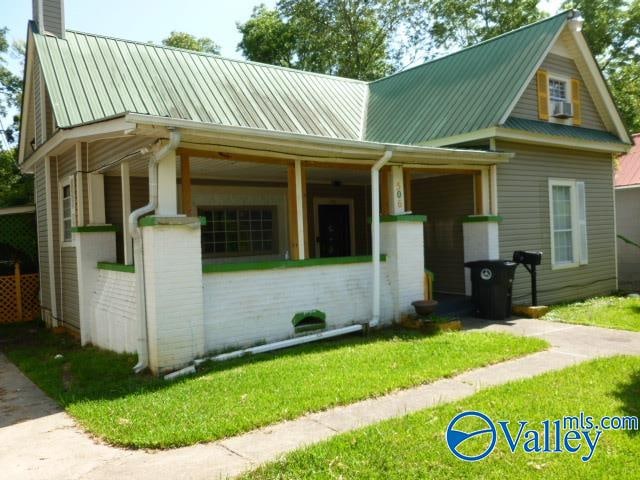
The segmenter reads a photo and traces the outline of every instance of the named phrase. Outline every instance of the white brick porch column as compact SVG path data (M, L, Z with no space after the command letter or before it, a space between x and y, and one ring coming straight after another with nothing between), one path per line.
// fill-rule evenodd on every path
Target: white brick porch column
M393 302L394 321L399 322L402 315L413 312L412 301L424 299L424 241L423 226L427 216L406 214L404 215L390 215L381 217L381 252L387 255L386 262Z
M183 367L193 359L204 355L204 339L202 263L201 254L200 221L198 217L173 217L157 216L143 218L141 222L144 252L144 272L146 296L147 323L150 369L156 374Z
M499 246L499 222L503 219L499 216L495 215L471 215L463 219L464 262L479 260L498 260L500 255ZM465 267L465 292L467 296L471 296L471 282L469 269Z
M90 317L92 313L92 304L98 276L97 262L116 262L116 227L109 225L91 225L72 228L74 242L76 246L76 257L78 281L79 310L81 343L84 345L93 341L92 327L94 323Z

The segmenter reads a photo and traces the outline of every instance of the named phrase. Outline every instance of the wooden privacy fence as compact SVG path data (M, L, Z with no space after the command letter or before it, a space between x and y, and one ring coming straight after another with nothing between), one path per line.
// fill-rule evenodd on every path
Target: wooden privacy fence
M39 273L21 274L20 267L20 263L15 263L14 275L8 275L0 276L0 323L7 323L33 320L39 317L40 312L39 299Z

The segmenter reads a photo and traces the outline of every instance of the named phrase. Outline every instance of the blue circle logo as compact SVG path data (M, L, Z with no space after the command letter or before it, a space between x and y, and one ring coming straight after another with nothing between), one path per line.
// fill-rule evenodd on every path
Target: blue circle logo
M447 428L446 433L446 441L449 448L454 455L462 460L472 462L480 460L489 455L495 447L497 439L497 432L493 421L485 414L475 411L467 411L459 414L452 419ZM455 428L458 423L469 423L474 425L474 429L470 431ZM470 442L466 442L473 438L481 438L482 441L473 442L473 448L469 448ZM466 419L471 419L467 422L462 421ZM476 428L476 424L481 426Z

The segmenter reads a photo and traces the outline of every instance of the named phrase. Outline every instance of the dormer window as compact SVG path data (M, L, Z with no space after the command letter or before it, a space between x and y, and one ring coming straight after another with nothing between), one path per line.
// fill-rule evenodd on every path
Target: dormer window
M579 79L566 77L549 72L544 69L539 69L537 73L538 107L539 116L540 120L577 126L581 125L581 114L580 83Z
M549 85L550 101L557 101L561 102L568 101L567 90L567 82L565 81L553 78L549 78Z

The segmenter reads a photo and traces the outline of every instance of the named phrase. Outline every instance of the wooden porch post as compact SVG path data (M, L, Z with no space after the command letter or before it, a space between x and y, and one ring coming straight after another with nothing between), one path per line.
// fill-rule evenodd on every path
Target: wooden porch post
M306 187L304 177L303 168L300 160L296 160L288 165L288 197L289 239L290 255L292 259L296 260L305 258L305 246L306 242L305 235L305 214L306 204L305 199Z
M390 211L390 197L389 193L390 173L389 168L385 166L380 171L379 177L380 191L380 215L389 215Z
M124 262L127 266L133 264L133 259L132 244L133 240L130 236L129 227L129 216L131 212L130 189L130 170L129 163L126 162L121 164L121 183L122 205L123 244L124 250Z
M409 169L405 168L403 169L404 191L404 197L405 211L409 212L412 211L412 203L411 199L412 195L412 189L411 191L412 186L411 181L412 183L412 173Z
M190 156L181 151L179 152L181 163L181 199L182 213L187 216L191 216L192 210L191 178L190 161Z

